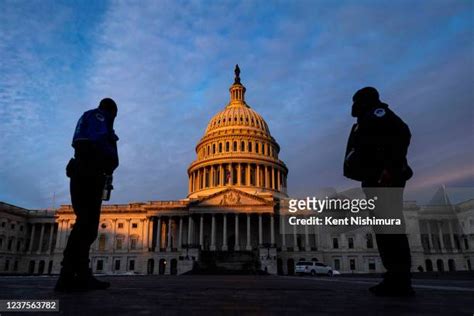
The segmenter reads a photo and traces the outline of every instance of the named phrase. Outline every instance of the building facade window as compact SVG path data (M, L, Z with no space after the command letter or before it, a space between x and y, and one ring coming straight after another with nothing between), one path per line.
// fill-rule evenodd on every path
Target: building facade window
M348 247L349 249L353 249L354 247L354 239L351 237L349 237L348 240Z
M368 249L370 249L374 248L373 237L373 235L369 233L369 234L366 235L366 245Z
M377 269L376 268L375 259L371 258L369 259L368 260L368 267L369 271L373 271Z
M339 244L337 236L336 238L335 236L332 240L333 247L334 249L338 249L339 248Z
M356 261L355 259L351 259L349 260L350 270L352 270L352 271L356 270Z
M98 271L102 271L103 269L103 260L97 260L96 266L96 270Z
M134 271L135 269L135 260L130 260L129 263L129 271Z
M116 248L117 250L121 250L123 247L123 239L122 237L118 237L116 241Z
M132 237L134 238L131 238L130 249L134 250L137 249L137 245L138 241L136 237Z

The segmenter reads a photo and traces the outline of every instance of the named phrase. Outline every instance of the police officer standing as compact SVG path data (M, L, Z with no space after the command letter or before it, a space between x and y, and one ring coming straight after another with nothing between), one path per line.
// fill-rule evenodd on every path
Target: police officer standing
M411 259L409 245L405 230L403 214L403 190L407 181L413 174L411 169L408 165L406 157L411 135L409 128L386 104L380 101L378 91L372 87L366 87L356 92L353 97L352 116L357 118L357 123L353 125L348 141L344 165L344 176L360 182L367 198L376 200L373 216L380 218L397 218L401 220L402 226L381 227L373 226L381 259L386 271L383 281L379 284L368 289L377 296L410 296L414 294L411 284Z
M106 98L100 101L98 108L85 112L79 120L73 136L72 146L75 150L75 155L70 161L66 169L67 176L70 177L70 186L71 200L76 219L67 243L64 253L60 275L56 285L55 290L64 292L82 290L105 289L109 287L110 283L98 280L93 276L92 271L89 267L89 253L90 247L97 237L103 192L111 189L111 183L106 180L111 179L113 171L119 166L116 142L118 141L113 128L114 120L117 114L117 105L112 99Z

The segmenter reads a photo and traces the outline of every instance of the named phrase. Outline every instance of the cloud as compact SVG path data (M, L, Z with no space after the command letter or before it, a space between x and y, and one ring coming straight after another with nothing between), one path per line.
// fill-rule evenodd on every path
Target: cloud
M71 153L70 136L81 113L96 105L102 97L111 96L119 103L119 115L116 122L121 164L115 175L114 203L162 199L183 199L187 193L187 167L195 158L194 149L211 117L226 105L235 62L241 66L243 83L247 86L247 102L267 120L272 133L281 146L281 157L289 167L289 192L298 196L311 194L321 187L345 188L358 185L342 177L341 167L347 135L353 120L349 114L352 94L362 86L373 85L379 88L383 99L410 125L413 135L409 158L415 170L413 188L436 185L446 181L453 185L474 185L474 176L469 172L473 159L473 115L472 4L458 1L406 2L276 2L271 5L253 1L205 2L146 1L138 2L114 1L95 7L51 3L45 7L24 2L20 7L9 3L1 14L0 48L3 59L0 77L0 115L5 118L0 128L0 200L29 207L48 207L55 191L58 203L69 203L63 168Z

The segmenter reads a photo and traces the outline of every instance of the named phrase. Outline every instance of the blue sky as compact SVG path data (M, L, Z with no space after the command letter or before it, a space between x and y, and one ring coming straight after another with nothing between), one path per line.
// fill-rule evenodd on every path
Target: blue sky
M112 96L119 104L119 115L116 121L121 165L116 172L112 203L184 198L187 193L186 167L195 159L194 149L211 117L226 105L235 63L240 64L242 81L247 87L246 101L266 119L272 134L281 146L281 158L289 167L289 191L292 196L311 195L321 187L350 188L359 184L343 178L341 168L347 135L354 120L350 116L351 97L357 89L369 85L377 87L382 97L411 127L413 137L408 158L416 174L408 186L407 198L423 200L425 193L443 184L453 187L474 187L474 82L473 1L128 1L0 1L0 200L29 208L52 207L54 193L56 205L69 203L68 181L63 171L72 154L71 137L78 118L85 111L96 106L102 97Z

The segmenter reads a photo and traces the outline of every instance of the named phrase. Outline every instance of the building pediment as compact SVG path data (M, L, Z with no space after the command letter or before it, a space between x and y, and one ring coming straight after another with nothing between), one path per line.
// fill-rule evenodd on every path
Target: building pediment
M205 197L196 200L191 203L190 208L194 209L197 208L241 208L256 207L254 208L264 207L266 208L273 207L273 201L265 199L256 195L252 194L233 188L228 188Z

